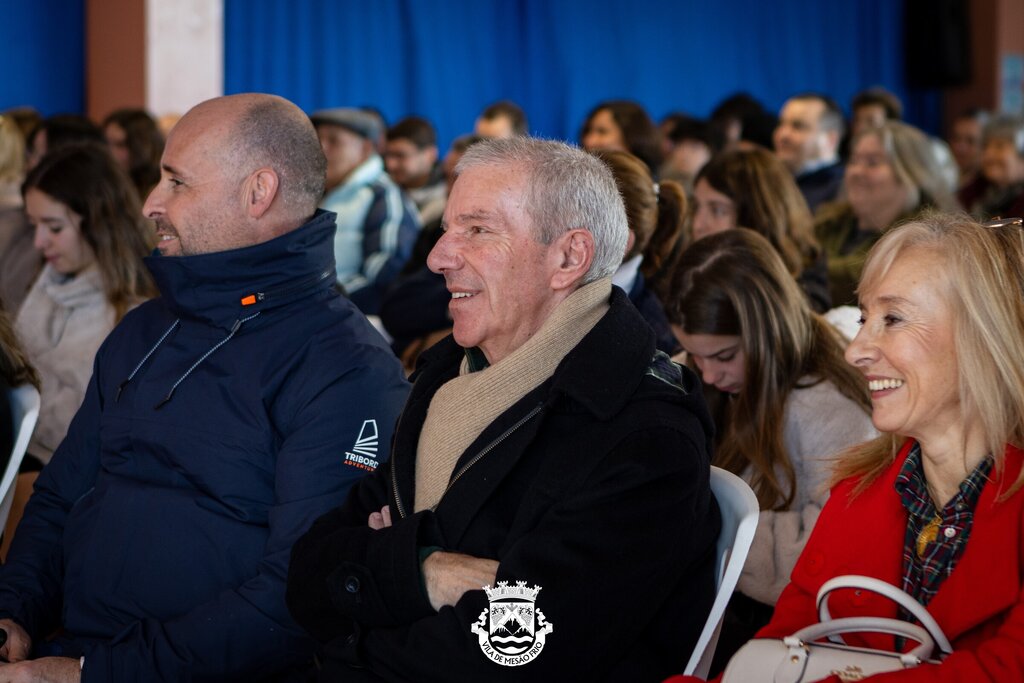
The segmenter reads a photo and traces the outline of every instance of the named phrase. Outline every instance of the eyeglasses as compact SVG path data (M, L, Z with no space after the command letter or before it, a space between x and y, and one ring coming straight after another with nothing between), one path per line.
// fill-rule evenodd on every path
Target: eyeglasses
M1020 228L1024 227L1024 218L1016 217L1011 217L1009 218L999 218L982 223L982 226L986 228L991 228L1016 227Z

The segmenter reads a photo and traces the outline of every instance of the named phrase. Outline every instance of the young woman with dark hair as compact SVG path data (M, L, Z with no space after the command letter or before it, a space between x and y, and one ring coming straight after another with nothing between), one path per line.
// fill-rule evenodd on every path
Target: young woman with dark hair
M129 180L105 147L95 143L63 147L44 158L27 176L23 188L26 210L35 232L34 245L47 262L17 314L16 329L32 363L39 369L42 378L40 419L28 453L41 464L46 463L61 440L84 395L96 350L109 332L130 308L156 293L142 259L151 250L155 236L142 217L138 197Z
M164 146L164 137L155 120L144 109L125 108L116 110L105 118L102 125L104 136L116 160L129 175L139 195L140 201L144 202L150 191L160 180L160 161Z
M788 169L773 153L760 148L731 150L715 157L704 166L696 177L694 195L693 232L696 239L721 231L738 227L746 227L764 236L781 257L787 269L795 278L816 312L823 313L831 307L826 256L813 234L813 218L806 202Z
M776 249L762 235L740 227L694 241L682 255L665 309L691 364L702 376L716 420L717 435L713 463L745 478L756 494L762 510L753 544L727 619L721 650L739 646L767 621L824 503L834 453L875 436L869 415L870 399L864 380L843 359L844 345L838 333L811 309Z
M663 156L660 131L645 110L637 103L625 100L613 100L600 103L586 117L579 136L581 146L589 151L602 150L617 150L630 152L642 160L648 167L652 175L656 175L662 164Z
M658 348L670 354L678 352L678 344L669 327L661 302L655 293L662 282L667 279L682 243L687 201L682 185L674 181L654 182L648 168L638 157L623 151L599 151L595 153L612 171L625 205L630 237L622 263L613 278L613 283L623 288L657 334Z

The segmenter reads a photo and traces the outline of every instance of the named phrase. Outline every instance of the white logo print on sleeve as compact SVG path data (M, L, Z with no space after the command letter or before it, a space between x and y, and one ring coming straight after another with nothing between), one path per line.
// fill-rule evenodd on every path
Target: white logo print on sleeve
M345 464L369 471L374 471L379 466L379 462L376 458L378 450L378 431L376 419L368 419L363 422L360 432L351 451L345 451Z

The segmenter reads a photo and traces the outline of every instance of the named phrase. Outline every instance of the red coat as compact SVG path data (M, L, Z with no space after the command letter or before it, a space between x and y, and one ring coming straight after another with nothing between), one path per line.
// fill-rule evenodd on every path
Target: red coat
M940 666L922 666L913 670L877 676L871 680L907 683L968 682L972 683L1024 681L1024 489L1002 502L995 499L1016 480L1024 461L1022 450L1007 448L1004 472L985 486L978 501L968 543L955 568L927 607L954 646L954 653ZM791 582L779 599L771 622L757 635L765 637L782 637L818 620L814 602L820 586L830 578L848 573L875 577L900 587L902 579L902 553L908 514L893 486L912 443L908 441L893 464L866 491L851 499L853 480L842 481L833 491L792 574ZM829 597L832 618L852 616L898 616L895 603L874 594L840 591ZM849 644L893 650L894 637L877 634L843 636Z
M1010 683L1024 680L1024 488L1005 501L997 501L998 494L1014 483L1024 462L1024 452L1008 446L1002 477L993 470L993 479L983 489L975 513L968 543L952 574L943 583L927 607L953 645L954 651L940 666L924 665L910 670L874 676L870 681L901 683ZM757 636L780 638L818 621L814 600L820 587L828 579L849 573L875 577L898 587L902 585L902 553L908 515L893 484L911 446L909 441L889 468L868 489L851 499L853 480L842 481L833 490L794 569L790 583L780 596L772 620ZM829 599L831 617L882 616L897 618L897 607L891 600L872 594L847 590L833 593ZM894 650L894 636L848 634L843 639L851 645ZM697 681L691 677L675 677L670 681ZM838 683L838 677L825 680Z

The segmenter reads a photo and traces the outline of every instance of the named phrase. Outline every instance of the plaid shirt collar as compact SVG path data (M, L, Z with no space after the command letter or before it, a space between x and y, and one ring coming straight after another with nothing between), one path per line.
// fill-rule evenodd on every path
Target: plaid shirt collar
M934 597L943 581L951 574L968 541L973 519L973 513L993 465L992 457L986 457L960 485L957 492L939 512L936 508L927 489L922 464L920 445L914 443L895 481L894 486L908 512L903 558L903 590L925 605Z

